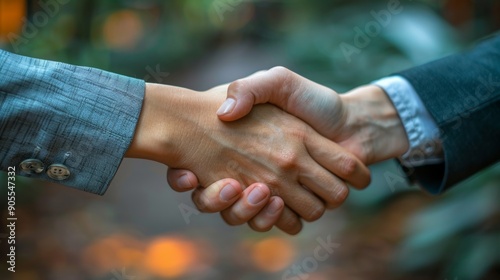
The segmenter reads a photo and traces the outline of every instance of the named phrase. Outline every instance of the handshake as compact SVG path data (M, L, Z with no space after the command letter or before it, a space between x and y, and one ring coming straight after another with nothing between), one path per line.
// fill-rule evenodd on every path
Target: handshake
M266 231L275 226L290 234L297 234L302 228L301 219L313 221L321 217L325 210L337 207L344 202L349 192L348 185L358 189L365 188L370 182L370 173L366 165L403 155L408 149L409 145L405 130L393 105L382 89L374 85L361 86L341 95L330 89L302 77L283 67L276 67L224 85L202 92L158 84L147 84L144 102L135 134L126 156L153 160L169 165L168 182L175 191L193 191L192 197L195 204L202 212L221 212L222 217L228 224L235 225L246 223L255 231Z

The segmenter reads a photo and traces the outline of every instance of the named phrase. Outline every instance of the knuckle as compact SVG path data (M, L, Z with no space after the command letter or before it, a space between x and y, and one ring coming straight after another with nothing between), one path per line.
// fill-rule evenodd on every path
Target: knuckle
M231 226L237 226L238 224L234 221L230 219L228 219L225 215L221 215L223 220L224 220L225 223Z
M204 203L202 202L198 199L194 200L193 201L196 207L200 212L204 213L208 213L209 211Z
M267 70L260 70L256 71L252 76L255 75L261 75L267 72Z
M192 193L192 200L197 208L200 212L208 213L213 212L213 208L214 208L212 203L206 196L202 191L197 190Z
M246 211L238 211L234 209L231 211L231 215L233 218L233 220L235 224L240 225L246 222L248 219L244 212Z
M286 206L282 214L278 219L276 223L277 227L284 231L288 232L300 226L300 221L296 214L292 214L291 210Z
M244 82L240 79L233 81L228 87L228 92L239 92L242 87L244 86Z
M345 201L346 200L349 193L349 189L344 181L336 180L330 184L330 186L327 191L326 196L327 197L323 196L321 198L328 204L333 204L337 205Z
M294 151L290 151L288 152L284 152L278 155L276 161L281 170L286 173L293 170L297 169L299 165L298 154Z
M200 199L198 199L195 203L196 206L199 211L204 213L208 213L212 212L207 204Z
M339 203L343 203L347 198L349 193L349 188L346 186L343 186L339 187L335 197L337 202Z
M288 69L288 68L281 66L275 66L269 70L270 72L283 77L286 77L291 74L291 70Z
M339 185L334 188L333 187L332 193L330 197L327 201L328 205L333 206L331 207L336 207L342 204L347 198L349 193L349 189L347 186L343 185Z
M342 176L344 177L348 177L353 176L355 172L357 167L357 161L354 157L354 156L347 154L344 154L340 155L340 161L339 159L341 169L340 171Z
M259 220L253 220L249 222L248 221L249 226L255 231L260 232L266 232L272 229L273 225L271 225L267 224L267 222Z
M289 219L285 219L281 224L281 228L286 231L288 232L293 231L295 231L296 228L300 226L300 223L298 219L292 218L287 218Z
M293 124L290 124L286 129L285 127L285 132L291 136L289 137L291 137L300 141L300 142L304 142L305 139L311 134L312 130L307 124L303 123L297 123Z
M318 219L324 214L325 210L325 209L324 205L317 205L313 207L311 207L311 208L308 212L303 218L307 221L310 222L314 221Z
M245 223L245 219L241 217L241 213L238 212L233 210L234 209L230 209L230 210L222 212L221 214L225 222L230 225L233 226L241 225L241 224Z
M289 234L291 235L295 235L299 233L302 229L302 225L301 222L298 221L294 223L292 227L290 227L285 230L282 230Z

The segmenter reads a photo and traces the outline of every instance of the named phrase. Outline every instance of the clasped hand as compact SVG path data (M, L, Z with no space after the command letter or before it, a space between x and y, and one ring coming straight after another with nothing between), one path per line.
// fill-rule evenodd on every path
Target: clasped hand
M168 180L173 189L180 191L193 190L193 201L200 210L206 212L219 212L228 224L235 225L247 222L256 231L267 231L274 225L287 233L294 234L302 229L301 219L312 221L321 217L326 208L335 208L345 200L349 191L347 184L362 189L370 183L370 172L364 164L380 160L374 157L367 145L371 136L365 129L356 130L357 118L349 114L350 106L342 97L332 90L312 82L282 67L277 67L234 82L227 86L220 86L204 92L198 92L177 88L168 90L161 85L148 84L144 103L136 133L129 152L129 156L148 158L169 165ZM266 104L253 106L260 103L271 103L285 110ZM381 155L388 158L393 155Z

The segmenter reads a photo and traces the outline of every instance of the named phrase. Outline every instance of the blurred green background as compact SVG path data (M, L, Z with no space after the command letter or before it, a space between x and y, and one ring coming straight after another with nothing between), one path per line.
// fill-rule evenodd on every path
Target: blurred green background
M101 279L105 280L150 279L314 279L500 279L500 164L489 168L440 197L430 197L414 186L408 185L404 174L393 161L372 166L374 181L366 191L353 191L344 206L328 213L318 221L310 224L297 236L289 237L276 230L263 234L252 232L247 226L229 227L215 214L200 214L193 207L188 194L176 194L166 184L164 166L146 161L126 159L105 196L101 197L44 182L17 178L17 273L8 273L4 254L7 250L5 228L0 231L1 261L0 279ZM146 80L202 90L278 65L283 65L304 76L341 92L384 76L465 49L500 27L500 2L495 0L383 1L214 0L124 0L108 1L86 0L0 0L0 48L24 55L99 68ZM6 176L0 172L2 220L6 217ZM320 259L314 253L318 247L329 254ZM364 33L367 40L355 43L358 32ZM325 242L334 243L334 249L323 249ZM385 19L378 16L395 8Z

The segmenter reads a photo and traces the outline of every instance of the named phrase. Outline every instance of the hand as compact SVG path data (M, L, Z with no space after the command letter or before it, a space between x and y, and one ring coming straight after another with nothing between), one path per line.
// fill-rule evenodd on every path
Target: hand
M266 71L262 71L243 79L231 83L228 89L228 97L217 113L220 119L226 121L234 121L248 114L255 104L270 103L303 120L325 137L340 144L361 159L365 164L369 164L400 156L409 148L404 128L393 105L382 89L373 85L358 87L343 95L339 95L335 91L309 80L283 67L276 67Z
M343 202L349 191L343 180L357 186L365 186L369 180L369 171L360 161L334 143L321 136L303 122L271 105L262 105L257 107L246 117L236 122L221 122L213 113L225 98L227 87L219 87L206 92L195 92L183 89L147 83L144 104L131 147L127 152L127 156L144 158L154 160L175 168L183 168L193 171L202 185L209 185L222 178L233 178L220 185L222 194L227 186L236 193L241 185L248 186L256 182L267 184L273 194L278 194L286 204L276 226L287 232L294 233L300 231L301 225L297 215L309 221L319 218L324 211L323 201L332 205L337 205ZM258 185L251 185L258 190L263 188ZM201 208L208 206L196 201ZM334 176L330 172L338 175L341 179ZM231 218L237 219L242 217L236 216Z
M196 178L193 173L184 170L169 168L167 177L170 185L174 190L181 192L189 191L195 189L192 193L193 200L199 209L204 212L220 212L224 220L231 225L239 225L248 222L249 226L256 231L268 231L274 226L281 215L284 208L284 203L281 197L277 196L271 196L271 191L265 184L257 183L251 185L242 191L242 189L238 182L234 182L235 186L233 188L234 197L230 199L223 198L228 195L223 188L228 179L218 181L206 188L199 186ZM261 200L249 199L252 192L255 198L255 194L260 194ZM295 232L286 231L291 234Z
M357 88L344 95L339 95L334 91L304 78L282 67L276 67L268 71L259 72L249 77L234 82L229 86L228 98L218 112L220 119L230 121L240 118L249 113L254 104L269 102L277 106L307 122L320 133L330 139L337 142L358 157L365 163L369 164L402 155L409 148L405 131L395 109L383 90L376 86L365 86ZM197 184L196 177L187 170L170 170L168 175L169 181L176 188L190 187L174 180L181 175L192 176L192 187ZM218 202L218 209L225 209L238 215L243 211L241 207L226 208L232 204ZM218 201L217 197L213 196L209 186L203 196L208 201ZM251 212L256 210L249 206L244 211ZM237 202L244 203L244 197ZM272 222L269 218L268 224Z

